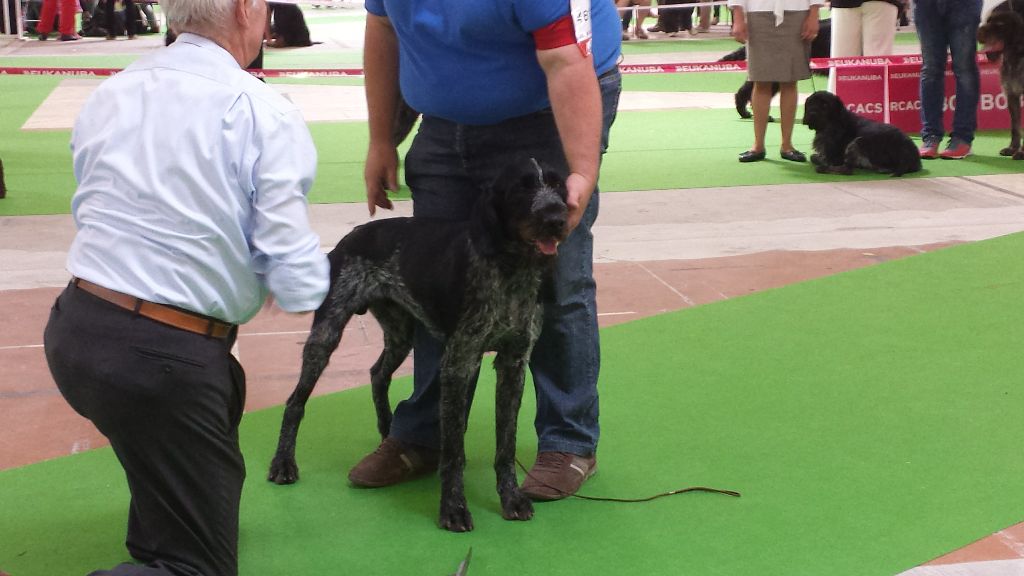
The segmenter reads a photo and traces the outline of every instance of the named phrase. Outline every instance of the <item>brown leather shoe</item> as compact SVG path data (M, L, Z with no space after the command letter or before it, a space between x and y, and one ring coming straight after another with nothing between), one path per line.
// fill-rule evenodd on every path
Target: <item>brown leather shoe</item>
M389 486L433 473L437 470L439 461L439 451L406 443L388 436L374 452L366 456L354 467L350 470L348 477L351 483L359 487L373 488Z
M521 491L532 499L542 501L558 500L575 494L586 480L596 472L597 466L596 459L593 455L585 457L563 452L539 452L533 466L528 473L521 487Z

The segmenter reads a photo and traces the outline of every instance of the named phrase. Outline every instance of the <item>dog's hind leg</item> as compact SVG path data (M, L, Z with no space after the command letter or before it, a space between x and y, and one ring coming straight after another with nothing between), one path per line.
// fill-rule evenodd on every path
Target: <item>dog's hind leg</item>
M1024 149L1021 148L1021 94L1007 94L1007 106L1010 117L1011 141L1009 146L1000 151L1000 155L1005 156L1010 156L1016 160L1024 160Z
M830 173L837 174L849 175L853 174L856 168L861 168L869 170L877 171L877 167L872 163L869 154L870 151L863 149L863 139L860 137L856 137L847 145L844 152L842 165L830 167Z
M499 351L494 362L497 377L496 400L496 452L494 466L497 478L497 490L501 501L503 517L508 520L528 520L533 517L533 507L530 499L521 492L518 486L515 470L517 418L520 409L525 377L525 370L528 354L509 354Z
M753 82L749 81L745 81L734 95L735 106L737 112L741 118L748 119L752 117L752 115L748 109L748 105L751 99L753 88Z
M267 479L277 484L291 484L298 480L298 469L295 459L295 445L299 426L304 415L305 405L320 376L327 365L331 355L340 342L342 331L354 312L350 309L344 309L334 314L315 320L303 349L303 359L299 382L287 401L284 413L277 450L271 464Z
M408 356L412 348L415 323L413 316L401 308L391 303L370 305L370 310L382 327L384 338L384 348L370 372L371 376L372 395L377 417L378 430L383 440L388 436L392 419L392 413L389 400L389 388L393 374Z
M465 532L473 529L472 517L465 498L463 477L465 465L464 436L466 430L469 389L478 374L483 351L479 348L478 334L456 334L447 340L441 363L440 388L441 451L439 471L441 479L440 526L452 532Z

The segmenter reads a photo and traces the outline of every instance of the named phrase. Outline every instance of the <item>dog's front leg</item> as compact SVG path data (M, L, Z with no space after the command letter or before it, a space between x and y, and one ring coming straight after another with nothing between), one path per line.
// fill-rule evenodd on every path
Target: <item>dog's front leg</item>
M296 482L300 476L295 458L295 446L299 426L304 415L304 408L333 351L337 348L341 337L341 333L351 314L346 313L339 315L340 320L324 320L314 324L304 346L300 379L295 389L287 401L282 422L277 450L273 458L268 474L268 480L278 484L290 484Z
M440 387L441 452L439 469L441 480L440 524L442 528L455 532L465 532L473 529L472 517L465 498L463 477L465 464L464 437L467 423L469 390L478 374L482 353L472 340L478 335L450 337L446 345L441 364Z
M518 354L499 352L495 359L494 364L497 376L496 399L496 453L494 465L497 478L497 491L501 500L503 518L510 520L530 520L534 512L531 501L519 490L515 470L517 418L520 409L525 377L525 370L528 354Z

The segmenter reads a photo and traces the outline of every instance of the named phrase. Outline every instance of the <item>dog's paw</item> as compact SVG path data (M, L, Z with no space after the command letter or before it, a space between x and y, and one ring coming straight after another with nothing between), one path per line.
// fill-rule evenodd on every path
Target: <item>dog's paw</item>
M1004 148L999 151L999 155L1009 157L1014 157L1016 160L1016 155L1023 152L1024 149L1011 147Z
M272 461L268 475L268 480L277 484L282 485L295 483L299 478L298 467L293 457L288 457L276 455Z
M519 520L524 521L529 520L533 517L534 511L531 500L526 496L517 488L501 495L502 515L505 520Z
M440 526L448 531L457 532L467 532L473 529L472 515L464 498L443 499L441 506L440 521Z

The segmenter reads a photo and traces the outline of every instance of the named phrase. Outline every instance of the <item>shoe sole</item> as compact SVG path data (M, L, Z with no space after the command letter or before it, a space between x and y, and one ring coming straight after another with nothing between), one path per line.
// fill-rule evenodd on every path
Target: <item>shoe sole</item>
M393 486L433 475L437 472L437 468L430 470L425 469L407 473L400 478L396 480L388 482L377 482L360 479L349 474L348 479L352 485L361 488L381 488Z

